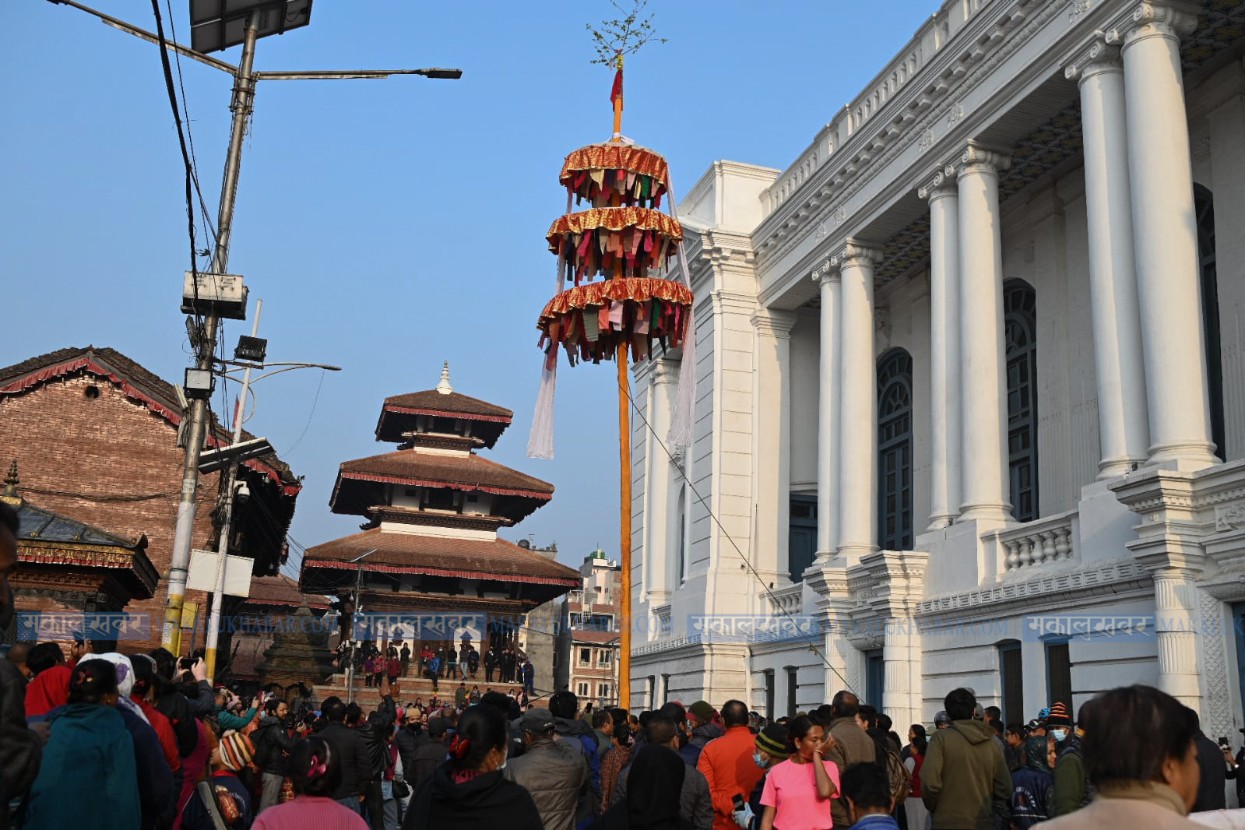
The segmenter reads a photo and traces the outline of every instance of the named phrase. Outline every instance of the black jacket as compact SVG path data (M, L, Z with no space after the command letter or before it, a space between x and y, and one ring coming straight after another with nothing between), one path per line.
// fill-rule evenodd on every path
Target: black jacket
M505 779L501 770L495 770L460 784L453 783L449 765L443 763L415 792L402 825L402 830L495 830L500 827L509 830L543 830L541 819L530 794L519 785Z
M377 711L369 717L367 722L358 728L366 742L370 760L370 774L366 781L380 781L384 776L390 763L387 739L392 730L396 715L396 705L391 696L385 696Z
M410 772L414 757L417 748L428 740L426 733L422 729L416 730L404 726L397 731L395 739L404 772L404 778L409 785L412 781L412 776Z
M262 772L285 777L288 773L288 761L284 754L292 751L296 741L289 736L285 728L275 716L265 715L260 718L256 732L251 736L255 747L255 762Z
M349 728L343 722L332 722L319 732L318 736L328 742L332 750L341 761L342 773L341 783L332 794L333 798L339 800L363 794L367 781L372 780L371 767L371 759L366 740L361 731Z
M1193 809L1194 812L1221 810L1226 808L1225 784L1226 780L1226 763L1223 756L1223 751L1214 742L1199 731L1196 736L1197 758L1201 773L1197 796Z
M407 767L404 759L404 778L413 791L419 787L424 781L430 778L437 768L447 760L448 752L445 743L429 738L419 746L413 754L411 764Z
M42 754L42 744L36 734L27 727L24 706L26 681L14 664L4 660L0 662L0 827L8 827L7 803L11 799L22 797L28 792L36 777Z

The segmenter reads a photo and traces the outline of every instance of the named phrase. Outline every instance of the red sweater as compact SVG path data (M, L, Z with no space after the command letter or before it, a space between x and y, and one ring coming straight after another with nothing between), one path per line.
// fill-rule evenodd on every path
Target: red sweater
M697 767L708 781L714 813L714 830L731 830L738 827L733 818L734 807L733 799L736 794L747 800L764 773L754 762L755 737L746 726L734 726L727 729L724 735L707 743L701 752Z
M26 689L25 700L25 713L27 718L43 715L55 708L67 704L68 689L72 673L71 668L64 664L58 664L39 673Z

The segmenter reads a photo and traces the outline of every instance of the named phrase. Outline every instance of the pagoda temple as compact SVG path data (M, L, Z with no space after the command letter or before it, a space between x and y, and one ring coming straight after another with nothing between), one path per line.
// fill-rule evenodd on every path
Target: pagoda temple
M534 551L497 537L500 528L513 526L552 499L553 485L482 457L477 451L492 448L512 420L512 411L456 392L450 386L448 362L435 389L386 398L376 429L376 440L399 445L396 451L342 463L330 500L332 512L365 517L362 532L309 548L303 560L299 589L350 598L359 585L359 610L366 614L473 614L487 617L489 646L504 648L516 644L516 629L528 611L581 585L578 572ZM423 640L434 646L449 646L451 637L436 639L415 635L412 649L417 654Z

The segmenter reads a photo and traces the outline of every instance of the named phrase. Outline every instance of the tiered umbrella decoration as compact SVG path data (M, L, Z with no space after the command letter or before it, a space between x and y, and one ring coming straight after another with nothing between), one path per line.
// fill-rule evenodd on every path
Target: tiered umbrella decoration
M667 163L658 153L634 145L621 137L623 52L619 50L611 100L614 111L614 132L611 141L582 147L566 157L559 179L567 192L567 213L554 221L547 235L549 250L558 256L556 294L543 309L538 321L545 358L528 449L530 457L552 458L553 402L559 349L566 351L569 362L613 360L617 361L620 457L620 557L622 570L619 672L619 702L624 707L629 706L631 622L631 504L630 395L627 362L649 359L656 343L663 350L682 347L683 366L694 366L694 338L686 340L693 301L686 261L681 249L682 227L674 216L660 211L663 196L673 200ZM694 396L694 371L682 371L670 442L685 447ZM671 260L677 257L681 281L669 279Z
M693 295L684 284L664 277L682 239L682 228L674 217L659 211L662 198L667 192L669 176L666 161L652 150L611 142L579 148L566 158L560 177L570 201L588 205L587 209L560 216L546 234L550 251L558 255L558 285L573 284L556 295L542 310L538 324L548 369L554 368L559 347L565 350L572 366L581 359L596 362L617 356L621 347L629 350L632 361L648 359L656 342L664 349L681 346Z

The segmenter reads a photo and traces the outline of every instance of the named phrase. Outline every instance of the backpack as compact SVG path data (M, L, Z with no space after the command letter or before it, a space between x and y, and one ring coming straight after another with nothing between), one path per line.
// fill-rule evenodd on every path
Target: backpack
M908 798L911 791L911 776L903 762L900 753L887 737L872 736L875 744L875 759L877 764L886 773L896 808Z

